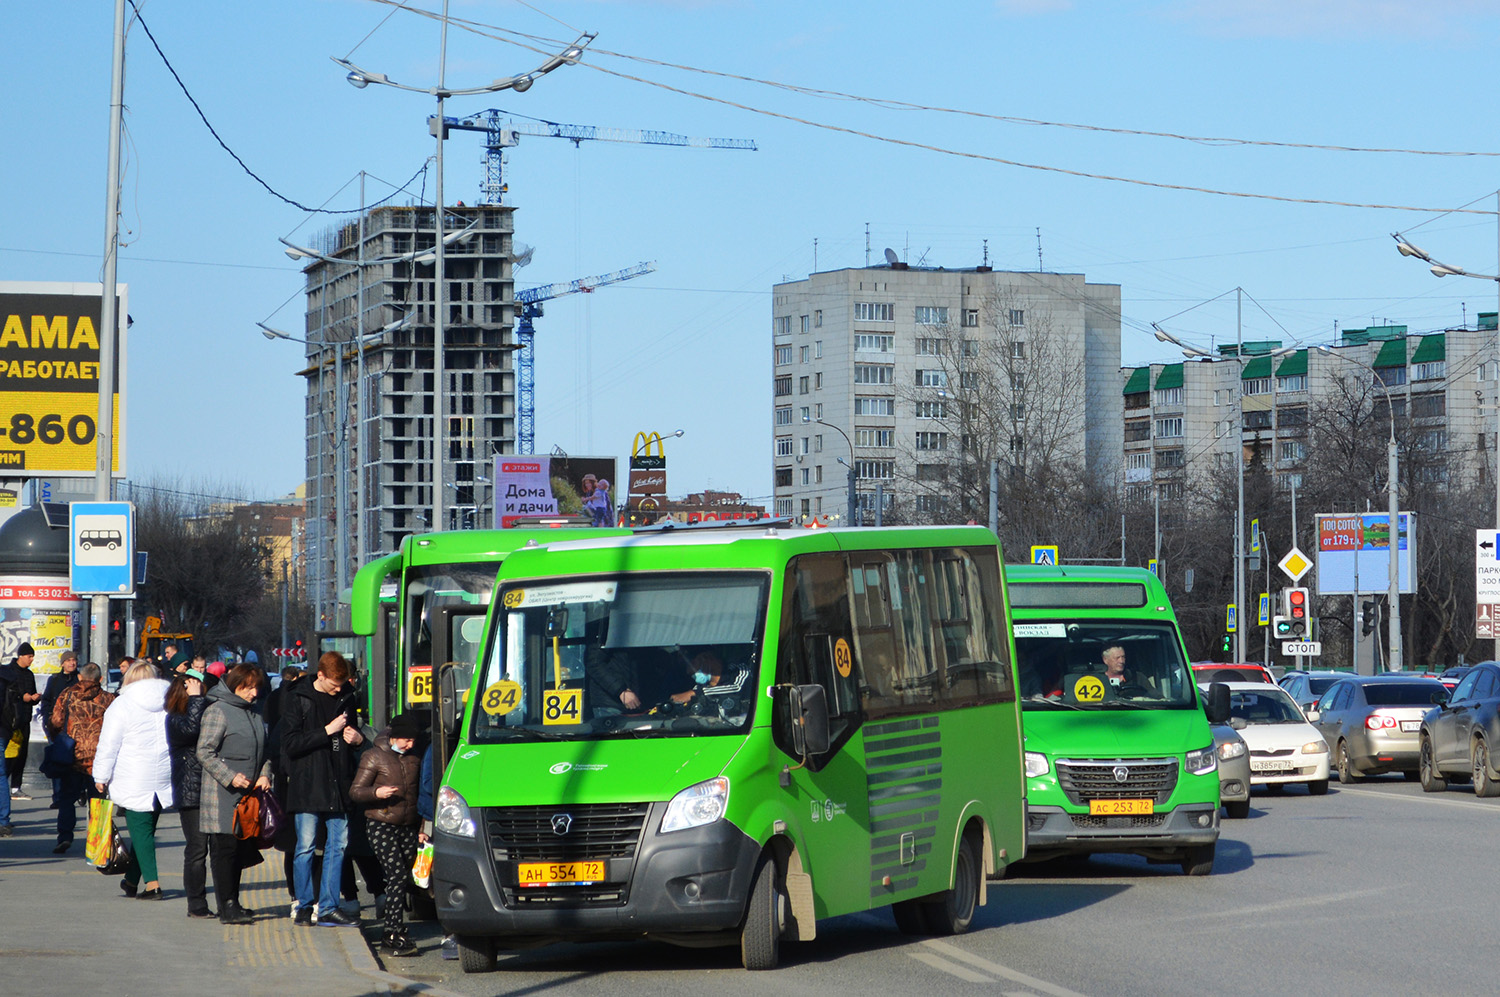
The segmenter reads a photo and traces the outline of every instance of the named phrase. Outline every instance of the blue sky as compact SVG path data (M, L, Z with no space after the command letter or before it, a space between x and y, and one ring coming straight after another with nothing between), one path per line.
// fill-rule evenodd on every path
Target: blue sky
M688 431L668 446L671 492L714 487L769 498L770 285L819 268L863 265L867 222L875 261L887 245L915 264L975 266L986 238L994 266L1026 270L1042 266L1122 285L1125 363L1178 359L1151 338L1148 326L1240 285L1265 311L1247 306L1245 337L1330 342L1335 328L1393 321L1424 332L1497 307L1494 282L1435 277L1395 252L1389 233L1400 228L1436 258L1486 274L1498 269L1496 218L1292 203L1155 188L1008 165L952 152L1145 181L1294 198L1494 211L1500 157L1341 152L1193 141L1024 124L805 94L605 55L605 51L766 81L988 115L1180 134L1318 145L1493 152L1493 56L1500 20L1495 3L1326 0L1006 0L974 3L574 2L454 1L452 16L526 34L571 40L575 28L599 32L585 65L558 70L528 91L450 100L451 115L496 107L553 121L755 139L754 154L525 138L507 165L518 240L537 247L519 286L572 279L653 259L656 274L549 305L538 325L537 450L624 455L636 430ZM307 237L333 223L275 200L215 144L138 25L129 34L121 279L131 285L127 441L131 477L213 481L261 498L291 491L303 474L301 347L264 341L253 323L300 328L301 276L275 239ZM146 23L224 141L271 187L302 204L357 208L359 171L367 171L372 200L412 177L434 150L425 125L432 98L376 86L356 91L328 57L340 56L414 86L437 81L437 23L372 0L276 0L240 5L138 0ZM5 37L0 280L92 281L101 275L112 3L0 5L0 36ZM536 53L489 37L450 30L448 86L474 86L533 67ZM456 132L446 149L448 200L474 201L482 173L479 135ZM1183 338L1203 345L1235 336L1233 297L1165 323ZM896 141L854 136L788 117Z

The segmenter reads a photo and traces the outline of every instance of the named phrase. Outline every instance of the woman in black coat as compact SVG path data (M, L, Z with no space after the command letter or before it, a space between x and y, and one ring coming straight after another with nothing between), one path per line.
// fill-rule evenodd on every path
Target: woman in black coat
M210 701L203 695L204 675L191 669L175 676L166 696L166 726L171 759L173 791L185 840L183 877L188 906L188 916L194 918L213 918L218 915L209 908L206 896L208 849L208 838L200 826L202 769L196 753L203 714Z

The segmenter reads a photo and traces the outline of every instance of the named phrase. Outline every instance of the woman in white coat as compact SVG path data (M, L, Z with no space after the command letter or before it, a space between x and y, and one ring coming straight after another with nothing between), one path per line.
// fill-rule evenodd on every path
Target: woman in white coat
M173 805L170 752L166 735L165 698L170 683L157 677L155 665L139 661L125 673L118 698L105 712L92 774L99 792L108 796L124 814L133 851L121 887L126 896L150 900L164 899L158 878L155 848L155 832L160 811Z

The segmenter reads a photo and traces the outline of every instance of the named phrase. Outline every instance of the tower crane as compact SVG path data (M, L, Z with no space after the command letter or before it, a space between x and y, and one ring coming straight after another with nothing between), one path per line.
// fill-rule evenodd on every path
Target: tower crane
M540 286L516 292L514 297L517 315L517 454L534 454L534 333L533 320L543 315L543 302L576 293L591 293L597 288L625 281L655 271L655 262L642 262L634 266L610 273Z
M445 128L485 132L485 175L480 187L479 205L499 205L507 188L503 180L503 151L519 144L522 135L568 139L577 146L584 141L602 141L712 149L757 151L755 141L746 139L691 137L658 130L640 130L564 124L541 120L522 122L501 120L506 111L491 109L466 118L448 117L443 118ZM428 122L435 129L434 115Z

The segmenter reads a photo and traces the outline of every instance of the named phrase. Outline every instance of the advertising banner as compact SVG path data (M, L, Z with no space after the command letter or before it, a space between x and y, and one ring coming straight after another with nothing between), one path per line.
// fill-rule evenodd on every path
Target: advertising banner
M541 516L588 516L594 526L613 526L616 522L614 500L617 460L613 457L496 455L494 461L495 527L510 528L520 519Z
M658 433L638 432L633 440L631 450L629 488L626 505L629 509L647 513L659 509L661 500L666 497L666 467L663 437Z
M36 674L45 675L59 671L61 655L69 649L78 650L82 645L82 632L87 616L84 604L70 589L65 581L40 578L0 578L0 661L11 662L21 642L31 642L36 653L33 669Z
M0 474L19 476L91 476L95 473L100 351L99 335L102 289L98 284L0 282ZM116 350L112 469L116 476L123 474L124 432L122 393L127 315L125 285L118 285L119 331Z
M1316 580L1318 595L1346 595L1382 593L1388 591L1390 540L1388 513L1317 514L1318 546L1316 556ZM1413 572L1416 534L1414 513L1401 512L1399 516L1399 532L1397 540L1399 591L1406 594L1414 593Z

